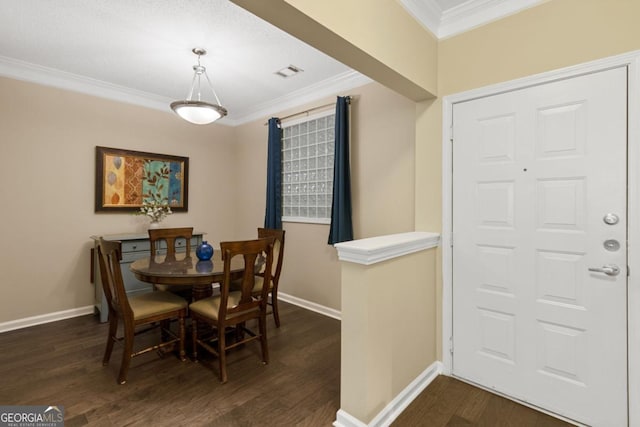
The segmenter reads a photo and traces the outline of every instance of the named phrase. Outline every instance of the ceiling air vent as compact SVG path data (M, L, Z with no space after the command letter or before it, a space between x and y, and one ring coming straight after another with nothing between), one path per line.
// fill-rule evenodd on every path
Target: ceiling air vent
M275 74L280 76L284 78L288 78L293 76L299 73L305 71L300 68L293 65L289 65L289 66L280 70L275 72Z

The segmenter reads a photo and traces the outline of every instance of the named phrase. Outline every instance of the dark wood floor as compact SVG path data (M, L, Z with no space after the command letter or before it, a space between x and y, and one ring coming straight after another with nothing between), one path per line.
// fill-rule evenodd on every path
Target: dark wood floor
M222 386L218 379L216 358L197 363L181 362L171 354L161 358L154 352L134 358L126 385L115 384L122 349L116 346L109 366L103 367L101 362L107 335L107 324L99 324L95 316L86 316L0 334L0 405L63 405L65 410L65 426L285 426L330 426L339 408L340 360L340 321L282 302L280 311L282 326L276 329L270 316L268 332L271 361L270 365L261 365L258 344L252 343L230 352L228 359L228 383Z
M415 427L419 426L440 427L484 426L489 427L567 427L572 425L532 409L465 383L450 377L440 376L433 381L409 406L393 423L393 427Z
M134 358L126 385L115 384L122 349L116 346L110 366L103 367L101 362L107 333L107 325L99 323L95 316L85 316L0 334L0 405L64 405L66 426L262 426L331 426L340 405L340 321L282 302L281 307L282 328L276 329L269 318L269 343L271 363L265 366L260 363L259 346L250 344L229 353L228 362L229 383L221 385L218 380L216 359L210 358L199 363L181 362L171 354L161 358L154 352ZM397 427L410 426L521 426L554 427L566 424L530 409L448 377L438 377L392 425Z

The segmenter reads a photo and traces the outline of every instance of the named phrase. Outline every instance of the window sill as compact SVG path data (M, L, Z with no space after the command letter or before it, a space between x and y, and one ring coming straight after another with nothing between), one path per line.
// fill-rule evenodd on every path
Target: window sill
M324 224L329 225L330 223L330 219L321 218L317 218L293 217L282 217L282 222L301 223L320 224Z

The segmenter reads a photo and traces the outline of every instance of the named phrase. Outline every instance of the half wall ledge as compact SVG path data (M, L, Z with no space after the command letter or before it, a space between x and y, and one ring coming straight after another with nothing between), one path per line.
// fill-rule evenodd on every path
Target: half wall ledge
M340 261L349 262L366 265L370 265L430 248L437 247L440 241L440 233L428 232L415 231L410 232L373 237L335 244L334 246L338 252L338 257Z

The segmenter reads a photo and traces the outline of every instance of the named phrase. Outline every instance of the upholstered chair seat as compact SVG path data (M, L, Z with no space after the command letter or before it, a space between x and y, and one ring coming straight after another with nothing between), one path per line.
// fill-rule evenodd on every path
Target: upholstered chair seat
M215 296L209 297L195 302L190 305L190 309L199 315L207 317L213 320L218 320L218 314L220 310L221 298L220 294ZM240 291L229 292L227 307L228 310L238 306L242 295ZM227 318L232 318L236 316L236 314L229 314ZM251 310L260 310L256 307Z
M135 320L161 314L165 312L182 309L186 309L188 305L187 301L183 298L168 292L151 292L134 296L129 298L129 303L133 312L133 316Z

